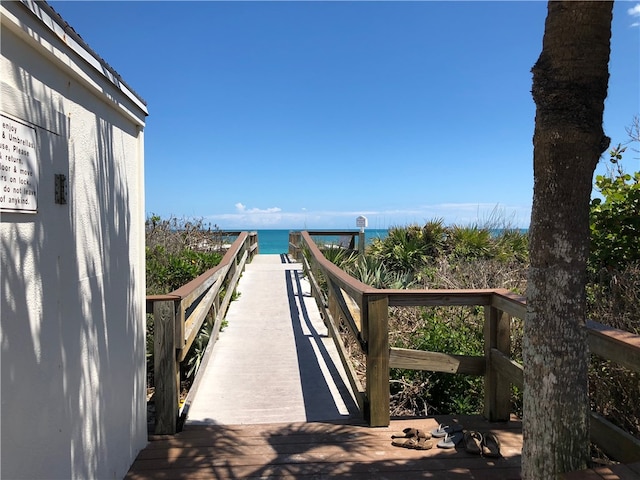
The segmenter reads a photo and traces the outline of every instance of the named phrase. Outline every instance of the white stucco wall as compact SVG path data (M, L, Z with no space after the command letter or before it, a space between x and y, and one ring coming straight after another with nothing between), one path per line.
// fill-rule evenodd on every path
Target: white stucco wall
M0 281L1 411L0 478L59 479L122 478L147 440L145 370L143 129L147 111L144 103L107 72L52 21L50 12L35 3L1 2L0 112L4 117L36 128L39 172L38 211L34 214L2 212L0 222ZM68 204L54 203L54 174L65 174L68 180Z

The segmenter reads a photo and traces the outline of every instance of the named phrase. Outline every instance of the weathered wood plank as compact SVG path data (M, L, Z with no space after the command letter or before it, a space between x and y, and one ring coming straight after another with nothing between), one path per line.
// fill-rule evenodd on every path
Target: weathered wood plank
M485 306L484 311L485 315L484 330L484 347L486 364L484 392L484 414L490 421L502 421L509 418L511 406L510 402L511 390L510 382L500 375L492 361L491 350L495 349L505 354L510 352L510 317L502 311L492 306Z
M362 324L361 319L360 308L356 301L347 295L345 291L341 290L344 299L348 310L358 331L362 331Z
M473 306L490 305L494 290L468 290L464 289L456 290L446 290L442 289L434 290L394 290L386 289L378 291L381 295L383 293L389 296L389 306Z
M511 383L516 386L522 388L524 383L523 376L523 366L512 360L503 353L493 347L490 352L491 357L491 361L498 374L502 376Z
M170 301L154 302L154 368L156 417L155 428L155 434L172 434L176 432L176 425L178 413L179 371L177 367L176 356L175 322L176 318L176 308L179 302Z
M455 355L451 355L437 352L421 351L392 347L390 350L390 358L389 363L391 368L422 370L438 372L477 375L484 375L485 371L485 357Z
M345 292L329 279L328 281L329 285L329 296L330 302L335 302L334 306L339 311L334 314L333 309L330 309L335 318L341 317L353 337L358 340L358 341L362 347L363 337L359 325L357 325L355 320L352 315L346 300L347 296L345 299Z
M524 319L526 315L526 301L525 297L514 293L504 289L497 289L491 299L491 306L503 311L516 318Z
M183 361L197 335L203 323L221 290L222 278L220 278L219 282L215 283L201 300L197 307L193 310L185 322L184 327L184 344L178 344L177 347L181 352L178 359L180 362Z
M365 397L366 393L351 362L349 353L346 350L339 330L333 318L327 311L323 317L323 318L328 331L334 342L342 364L348 379L351 389L355 396L358 407L362 413L365 409Z
M371 295L366 297L368 325L367 348L368 348L366 373L367 383L366 387L367 391L368 408L366 412L370 426L389 426L390 417L389 404L390 399L389 378L389 349L388 314L388 297L384 295Z
M617 329L589 320L586 324L588 331L589 345L591 352L606 359L611 360L633 371L640 372L640 335L636 335L632 333Z
M520 421L491 424L478 417L436 416L438 417L392 420L388 427L370 428L365 425L329 423L238 425L214 425L195 428L187 426L184 431L172 437L163 437L153 441L141 452L125 478L129 480L168 479L182 478L197 479L277 478L284 479L305 479L344 478L368 480L372 478L403 479L433 478L458 480L462 478L495 479L499 480L519 478L522 441ZM462 449L446 450L435 447L421 451L391 446L391 433L407 427L419 428L428 431L441 423L448 424L458 423L470 429L495 432L501 440L503 457L498 461L489 461L485 458L467 453Z
M627 432L614 425L595 412L591 412L590 435L593 442L597 444L608 455L618 461L625 463L640 462L640 440L634 437Z

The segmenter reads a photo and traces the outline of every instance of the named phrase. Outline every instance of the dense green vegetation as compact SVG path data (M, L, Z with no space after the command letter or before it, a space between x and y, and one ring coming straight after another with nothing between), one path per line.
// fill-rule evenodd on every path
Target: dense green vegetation
M636 117L628 132L630 140L626 146L618 145L610 151L610 167L607 175L596 176L595 186L602 198L595 198L591 204L591 247L588 272L590 280L586 290L590 318L605 324L640 335L640 170L629 174L622 166L623 154L638 153L637 147L640 142L640 120ZM590 390L591 408L636 437L640 436L640 375L611 362L593 356L590 372Z
M180 220L176 218L163 219L153 214L145 223L146 278L147 288L147 295L169 293L192 280L209 269L217 265L221 261L223 254L217 246L221 243L217 241L217 227L212 228L201 220Z
M373 240L364 257L337 253L334 247L324 253L328 258L356 278L378 288L506 288L524 294L528 261L528 233L506 223L494 220L484 225L458 226L445 226L442 220L436 219L421 225L391 228L387 237ZM390 342L392 346L453 354L482 356L484 352L483 337L484 311L479 307L391 307L389 320ZM463 413L479 413L483 405L483 379L479 377L410 370L393 369L391 373L392 415ZM514 332L520 332L519 321L514 319ZM521 344L521 338L513 338L516 350ZM515 395L514 404L519 406L520 400ZM356 359L356 364L363 364L362 360Z
M175 218L163 219L153 214L145 221L146 285L146 295L170 293L220 263L223 256L221 235L217 227L206 224L201 220L188 220ZM187 388L197 369L204 353L212 326L209 322L205 321L183 365L182 377ZM154 327L152 315L147 315L146 347L147 355L147 370L148 386L153 387L153 341Z
M591 247L590 267L592 272L602 269L621 269L629 264L640 260L640 249L638 249L638 238L640 238L640 172L626 173L621 165L622 155L627 148L619 145L610 152L611 168L609 174L596 176L595 186L602 196L592 200L590 213Z

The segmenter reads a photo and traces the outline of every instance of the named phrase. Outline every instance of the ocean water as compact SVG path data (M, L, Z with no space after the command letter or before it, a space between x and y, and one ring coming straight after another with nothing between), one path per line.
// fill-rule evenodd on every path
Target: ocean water
M282 229L275 229L257 230L258 234L259 253L264 254L275 254L288 253L288 240L290 230ZM388 229L365 229L365 245L369 245L375 238L386 238L388 235ZM314 236L314 240L319 244L321 243L330 244L339 242L339 236L327 237L322 237ZM495 235L500 235L502 232L501 228L491 231ZM527 233L529 229L520 229L521 233ZM352 230L355 232L358 230Z
M276 229L272 230L257 230L259 251L260 254L275 254L288 253L288 243L290 230ZM368 245L375 237L382 238L387 236L389 230L383 229L365 229L365 245ZM337 243L339 239L338 237L313 237L317 243Z

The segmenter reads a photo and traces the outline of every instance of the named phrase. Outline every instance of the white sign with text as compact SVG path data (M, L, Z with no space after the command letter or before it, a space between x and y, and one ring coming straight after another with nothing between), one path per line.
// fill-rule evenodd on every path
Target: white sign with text
M0 212L37 213L37 198L39 175L39 168L36 145L36 129L1 115L2 126L0 142Z

